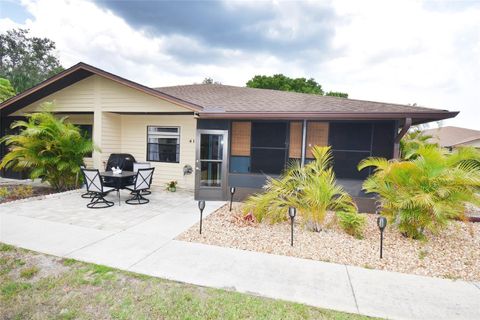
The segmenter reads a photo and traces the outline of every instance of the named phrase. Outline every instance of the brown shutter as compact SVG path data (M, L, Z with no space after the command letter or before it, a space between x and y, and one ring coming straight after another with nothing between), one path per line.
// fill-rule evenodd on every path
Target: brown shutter
M302 122L290 122L290 129L289 158L294 159L300 159L301 157L302 145Z
M307 122L307 143L306 158L313 158L313 155L311 151L312 147L316 145L319 146L328 146L328 142L329 122Z
M231 144L232 142L231 151L231 156L250 156L251 136L251 122L245 122L232 122L232 135Z

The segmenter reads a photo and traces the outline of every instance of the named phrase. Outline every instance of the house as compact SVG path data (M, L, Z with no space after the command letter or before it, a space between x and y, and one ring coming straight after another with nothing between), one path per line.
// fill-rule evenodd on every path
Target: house
M361 207L366 196L361 192L361 181L371 173L367 170L359 172L356 167L361 159L371 156L393 158L399 155L399 141L411 125L455 117L458 112L403 105L279 91L219 85L190 85L156 88L147 87L84 63L80 63L68 69L0 104L1 134L8 134L10 123L23 117L25 113L39 110L39 106L46 101L56 101L55 113L69 116L69 120L92 132L93 140L102 150L84 161L89 166L102 169L110 153L132 153L138 161L149 161L156 167L154 182L161 185L170 180L178 180L179 187L194 190L197 199L228 199L229 187L235 186L237 200L265 185L266 177L279 175L291 159L304 163L312 160L311 147L315 145L330 145L333 151L335 171L339 182L356 198Z
M470 146L480 148L480 131L458 127L452 126L446 126L438 128L431 129L427 129L423 131L424 135L429 135L433 137L430 141L438 144L442 147L446 148L451 149L461 146Z

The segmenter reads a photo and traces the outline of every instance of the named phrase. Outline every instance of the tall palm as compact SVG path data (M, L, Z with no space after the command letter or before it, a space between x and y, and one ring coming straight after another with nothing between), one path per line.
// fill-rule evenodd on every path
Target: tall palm
M66 117L58 119L50 111L28 114L26 121L17 121L12 124L12 128L20 128L19 134L5 136L0 141L5 143L9 150L0 163L0 168L12 168L18 170L29 170L31 179L41 178L58 191L62 191L78 187L80 182L80 167L83 163L83 158L95 149L92 141L81 135L79 128L70 123L66 122ZM44 110L49 110L52 106L46 106Z
M362 184L365 191L379 194L383 208L382 212L405 235L412 238L425 238L425 231L438 232L447 225L450 220L465 218L465 208L466 204L480 205L480 197L477 192L480 185L480 168L474 164L475 159L480 159L480 155L478 151L472 148L460 149L451 154L445 150L432 145L423 145L417 149L415 158L409 161L403 160L388 160L381 158L369 158L361 161L358 167L359 170L369 167L375 167L375 172Z

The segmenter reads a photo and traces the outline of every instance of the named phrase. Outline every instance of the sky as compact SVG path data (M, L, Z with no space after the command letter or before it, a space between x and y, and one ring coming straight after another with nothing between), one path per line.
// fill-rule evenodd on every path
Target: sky
M350 98L417 105L461 112L456 118L445 121L439 125L454 125L480 130L480 0L448 1L389 1L385 0L339 1L123 1L100 0L96 1L50 0L0 0L0 33L13 28L29 28L32 35L49 38L56 42L58 56L63 66L68 67L81 61L151 87L184 84L199 83L207 76L224 84L242 86L256 74L270 75L281 73L291 77L314 78L326 90L348 92Z

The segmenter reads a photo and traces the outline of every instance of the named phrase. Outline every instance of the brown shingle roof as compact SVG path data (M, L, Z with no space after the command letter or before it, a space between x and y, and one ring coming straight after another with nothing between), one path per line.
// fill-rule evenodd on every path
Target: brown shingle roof
M433 141L439 143L443 147L450 147L463 144L472 141L480 139L480 131L458 127L450 126L445 127L423 130L424 134L433 136Z
M250 112L273 113L284 112L317 113L418 113L448 113L447 109L443 110L397 104L368 101L349 99L283 91L210 84L187 85L155 88L161 92L203 107L203 112L252 113Z

